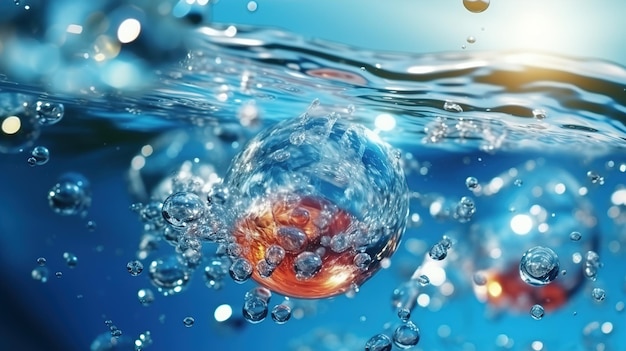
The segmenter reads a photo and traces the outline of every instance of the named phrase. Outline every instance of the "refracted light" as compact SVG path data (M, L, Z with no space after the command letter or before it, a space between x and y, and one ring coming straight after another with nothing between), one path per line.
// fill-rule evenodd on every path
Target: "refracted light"
M129 43L135 40L139 35L141 31L141 23L136 19L132 18L128 18L121 23L118 28L117 32L117 36L118 40L122 43Z
M67 26L66 32L73 34L81 34L83 30L83 27L79 25L75 24L71 24Z
M3 120L1 127L3 133L8 134L14 134L18 132L20 130L21 126L21 121L19 117L15 116L9 116Z
M232 315L232 308L230 305L226 304L222 304L215 309L214 313L214 317L217 322L223 322L229 319Z
M488 293L491 297L495 298L499 297L502 293L502 288L501 284L497 281L492 281L488 283L487 288Z
M390 131L394 129L396 125L396 121L394 117L392 115L385 113L378 115L375 120L375 123L376 129L383 131Z
M512 231L516 234L520 235L524 235L528 234L531 230L533 225L533 219L528 215L522 214L518 214L513 217L510 222L510 226Z

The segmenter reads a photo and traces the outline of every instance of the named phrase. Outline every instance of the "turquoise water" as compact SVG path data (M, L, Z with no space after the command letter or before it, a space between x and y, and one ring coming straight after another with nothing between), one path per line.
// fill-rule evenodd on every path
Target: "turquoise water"
M620 3L557 8L558 3L519 7L493 2L483 14L471 14L460 3L373 5L312 3L302 10L287 2L258 2L256 11L248 11L246 2L221 1L211 6L172 1L162 9L145 1L96 2L79 6L71 2L10 4L2 17L2 58L0 155L3 209L0 214L0 259L6 268L3 273L2 337L10 348L79 350L134 349L133 342L150 337L146 350L196 349L363 350L368 339L382 332L391 337L402 322L392 304L394 289L401 287L421 338L414 350L622 350L626 293L626 191L626 74L623 44L618 40ZM407 179L410 209L406 231L388 266L362 285L354 296L315 300L291 299L292 318L280 326L269 318L255 325L243 319L244 295L255 283L236 284L228 277L207 282L204 268L214 264L215 243L205 242L188 282L164 296L150 271L152 262L177 253L146 213L129 210L131 204L165 200L173 172L187 170L200 177L206 186L198 191L204 199L251 137L283 120L295 118L308 111L311 116L330 116L363 125L395 149ZM540 320L531 318L526 285L517 280L517 269L524 252L535 246L549 246L559 255L561 273L549 286L557 287ZM49 194L65 172L80 173L85 181L71 180L79 200L62 215L59 202L50 205ZM442 261L430 260L428 251L446 235L452 245ZM593 36L576 21L588 14L588 23L605 23ZM142 304L137 291L150 288L155 302ZM133 277L125 266L138 259L144 271ZM134 38L127 18L139 19L141 32ZM439 32L419 30L437 24L432 14L443 14ZM230 305L233 314L223 322L215 312ZM417 286L411 276L428 276L430 284ZM269 309L283 301L281 294L273 294ZM605 289L605 299L594 298L593 288ZM589 250L598 253L599 265L587 259ZM459 207L462 197L471 198L472 207ZM582 234L579 242L569 239L573 230ZM396 13L396 21L383 19Z

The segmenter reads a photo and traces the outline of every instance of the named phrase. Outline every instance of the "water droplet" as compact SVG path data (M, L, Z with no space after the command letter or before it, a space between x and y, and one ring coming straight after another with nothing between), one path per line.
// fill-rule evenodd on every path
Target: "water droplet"
M392 341L387 335L383 334L377 334L368 340L365 346L365 351L392 351Z
M532 306L530 310L531 317L536 320L539 320L543 318L545 312L543 306L539 305L540 304L536 304Z
M48 201L50 206L55 213L62 215L85 215L91 204L91 191L89 182L85 177L77 173L66 173L60 177L58 182L52 187L48 193Z
M63 118L64 114L64 105L59 103L54 103L42 101L37 101L35 104L35 108L36 118L39 124L43 126L49 126L57 123Z
M473 276L473 280L475 284L479 286L483 286L487 283L487 279L484 273L482 272L476 272Z
M275 269L276 268L272 266L264 259L257 261L257 263L256 268L258 273L261 278L269 278L272 274Z
M420 275L417 280L418 282L421 286L425 286L429 284L430 284L430 282L429 278L425 275Z
M471 176L466 178L465 183L466 187L470 190L474 190L478 188L479 184L477 178Z
M253 296L246 299L243 306L242 310L244 318L251 323L258 323L264 320L268 313L268 302L262 298L258 296Z
M573 241L578 241L580 240L582 236L580 232L574 231L570 233L570 239Z
M274 306L271 312L271 316L272 320L278 324L283 324L287 322L290 318L291 316L291 308L286 304L281 304Z
M39 257L37 260L37 264L40 266L45 266L47 262L47 260L43 257Z
M151 305L154 300L155 300L155 296L152 290L150 289L142 289L138 290L137 295L139 301L142 305L147 307L147 306Z
M183 319L183 323L185 327L189 327L188 328L193 326L195 322L195 319L192 317L188 316Z
M245 259L241 258L236 258L233 262L229 270L230 275L233 280L238 283L243 283L248 280L253 272L253 268L249 261Z
M473 36L468 36L466 40L469 44L472 44L476 42L476 38Z
M282 227L277 230L276 236L279 243L281 247L288 252L300 252L305 245L307 241L307 236L303 231L298 228L294 227Z
M445 101L443 106L444 110L452 112L463 112L463 110L461 106L453 102L449 101Z
M281 263L285 256L285 251L281 246L275 245L271 245L266 249L265 254L265 259L270 266L276 267Z
M479 13L484 11L489 7L490 1L488 0L463 0L463 4L465 8L469 11L473 13Z
M68 266L68 267L73 268L77 265L78 261L78 260L77 256L72 253L68 252L64 252L62 256Z
M251 12L255 12L257 10L258 6L258 4L254 1L249 1L247 4L247 10Z
M184 227L191 223L196 221L203 216L206 207L204 201L196 194L188 192L179 192L171 195L163 202L162 209L162 215L165 220L173 226L178 227Z
M29 165L34 166L42 165L46 164L49 160L50 154L49 156L49 151L46 147L42 146L37 146L32 150L31 154L31 158L30 156L27 161Z
M140 261L136 260L132 260L127 263L126 267L131 276L137 276L141 274L144 268L142 263Z
M606 297L606 293L604 289L600 288L593 288L592 291L591 295L594 300L598 302L604 301Z
M166 296L175 294L180 292L188 285L191 275L189 269L181 264L175 254L170 256L152 261L149 267L149 276L152 284L156 287L159 292Z
M31 276L34 280L39 281L43 283L47 282L49 272L47 267L39 266L35 268L31 271Z
M433 260L437 260L439 261L444 259L447 257L447 253L448 249L447 249L445 244L440 241L432 246L429 251L429 255Z
M558 275L560 268L559 260L557 254L549 248L540 246L536 246L525 252L520 261L519 269L522 280L531 285L538 286L545 285L553 281Z
M409 321L406 323L397 327L393 335L393 341L396 346L401 349L407 349L417 345L420 339L420 331L416 325Z
M542 120L546 118L547 116L547 114L545 110L541 109L534 109L533 111L532 109L533 118L537 119L538 120Z
M362 252L364 253L359 253L354 256L353 262L355 266L364 271L368 269L369 265L372 263L372 259L369 254Z
M399 308L397 312L399 319L403 322L407 322L410 318L411 317L411 313L410 309L406 308Z
M316 274L318 273L322 266L322 259L318 254L313 252L306 251L301 253L295 258L294 263L294 269L296 273L296 278L300 280L304 280L312 278Z
M463 196L460 200L456 207L455 212L455 216L459 222L464 223L470 221L476 211L475 205L473 199L469 197Z

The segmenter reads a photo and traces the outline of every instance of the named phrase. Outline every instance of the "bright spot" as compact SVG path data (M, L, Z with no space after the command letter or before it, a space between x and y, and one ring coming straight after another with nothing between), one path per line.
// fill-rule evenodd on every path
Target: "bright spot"
M237 29L236 27L231 25L232 26L227 27L226 31L225 29L224 31L224 35L228 37L234 37L237 33Z
M543 350L543 342L539 341L533 341L531 344L531 346L532 350L536 351L540 351Z
M118 28L117 34L118 40L122 43L129 43L135 40L139 35L141 30L141 26L140 22L136 19L132 18L128 18L122 22Z
M138 170L142 169L145 165L145 159L143 156L139 155L136 156L131 159L131 168L134 170Z
M423 293L419 295L418 294L417 301L418 305L422 307L427 307L430 303L430 298L428 294Z
M67 26L66 32L74 34L81 34L83 30L83 27L80 25L75 24L71 24Z
M538 231L541 233L546 233L549 229L549 225L546 223L542 223L538 225Z
M382 269L387 269L389 268L391 264L391 260L388 258L384 258L380 261L380 265Z
M3 120L1 127L2 132L9 135L17 133L20 130L21 126L21 121L19 117L15 116L9 116Z
M488 294L493 297L495 298L499 297L502 293L502 287L499 282L495 281L490 281L487 286Z
M587 194L588 190L586 187L581 187L580 189L579 187L578 194L581 196L585 196Z
M512 231L516 234L520 235L524 235L528 234L531 230L533 225L533 219L528 215L522 214L518 214L513 217L510 222L510 227Z
M612 332L613 328L613 324L610 322L604 322L601 326L601 331L605 334L609 334Z
M151 145L144 145L141 149L141 153L144 157L148 157L149 156L153 153L153 149Z
M422 268L421 274L428 276L430 281L430 284L434 286L440 286L444 283L446 279L446 275L445 270L441 267L437 265L437 263L431 261L427 261Z
M215 320L218 322L223 322L229 319L232 315L232 310L231 306L227 304L224 304L219 306L215 309L214 316Z
M611 202L615 205L626 205L626 189L619 189L621 190L616 190L611 196Z
M432 202L429 208L429 211L430 215L434 217L438 215L442 210L443 209L442 202L438 201L433 201L435 202Z
M389 114L384 113L379 115L378 115L375 120L375 125L376 129L383 131L390 131L394 129L396 125L396 121L394 117L393 116Z
M559 183L555 185L554 190L556 194L560 195L564 193L566 189L565 185L563 183Z
M572 262L576 264L580 263L582 260L582 255L578 252L577 252L572 255Z
M489 253L490 258L495 259L496 259L500 258L502 254L502 250L498 247L495 247L491 249Z
M442 295L447 296L451 296L454 292L454 286L453 284L449 282L445 282L440 288L440 291Z
M489 192L493 194L497 193L502 187L504 183L502 178L498 177L494 177L490 182L488 186Z

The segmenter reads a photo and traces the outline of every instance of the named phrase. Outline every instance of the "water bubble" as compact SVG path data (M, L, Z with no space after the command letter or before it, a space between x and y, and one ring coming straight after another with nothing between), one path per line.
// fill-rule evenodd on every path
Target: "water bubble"
M440 242L438 242L431 247L429 251L429 257L433 259L433 260L437 260L439 261L445 259L447 256L447 252L448 250L444 244Z
M231 259L227 256L223 255L216 255L209 259L209 262L205 268L204 273L206 284L209 287L216 290L221 289L224 283L224 279L229 273L229 268L231 267L232 263Z
M578 241L580 240L582 236L580 232L574 231L570 233L570 240L574 241Z
M407 349L417 345L420 339L420 333L419 328L410 321L406 323L397 327L393 335L393 341L396 346L401 349Z
M591 295L594 300L598 302L604 301L606 297L606 293L604 289L600 288L593 288L592 291Z
M251 263L247 260L243 258L236 258L233 262L229 270L230 275L233 280L238 283L243 283L249 279L253 272L253 268Z
M68 252L64 252L62 256L68 266L68 267L73 268L77 265L78 261L78 259L76 255L72 253Z
M339 234L333 236L330 240L330 247L333 252L340 253L345 251L350 248L352 244L349 236L343 233L339 233Z
M597 280L597 275L600 264L600 258L598 254L594 251L589 250L586 254L585 257L583 273L589 279L593 281Z
M473 13L479 13L484 11L489 7L490 1L488 0L463 0L463 4L465 8L469 11Z
M133 260L128 262L126 266L127 270L131 276L137 276L141 274L144 268L142 263L137 260Z
M468 222L472 218L476 211L475 205L473 199L469 197L464 196L460 200L456 207L455 212L455 216L459 222L463 223Z
M152 261L149 267L149 275L151 282L157 289L161 293L166 296L173 295L182 291L187 286L191 276L189 269L181 264L175 254Z
M42 101L37 101L35 104L35 108L36 118L39 124L43 126L49 126L57 123L63 118L64 114L64 105L60 103L54 103Z
M189 327L188 328L193 326L195 322L195 319L192 317L188 316L183 319L183 323L185 327Z
M49 151L46 147L42 146L37 146L32 150L31 155L32 156L27 159L28 164L32 166L42 165L46 164L49 160L50 154L49 156Z
M468 36L466 40L469 44L472 44L476 42L476 38L473 36Z
M406 308L399 308L397 312L397 314L399 318L402 322L406 322L410 319L411 315L411 313L410 309Z
M39 266L35 268L31 271L31 276L34 280L39 281L43 283L47 282L48 278L49 272L47 267Z
M61 271L57 271L55 274L55 275L57 278L61 278L63 274Z
M258 296L253 296L246 299L242 310L244 318L248 321L252 323L258 323L264 320L268 313L268 302L262 298Z
M523 181L521 179L518 179L514 180L513 184L517 187L521 187L523 185Z
M542 109L535 109L532 111L533 117L534 118L540 120L545 119L547 116L546 111Z
M592 171L591 170L587 172L587 176L590 181L594 184L603 185L604 183L604 177L597 173L598 172Z
M258 6L256 2L254 1L249 1L247 4L247 10L251 12L255 12L257 10Z
M463 110L461 106L453 102L449 101L445 101L443 106L444 110L452 112L463 112Z
M392 351L392 341L387 335L383 334L377 334L369 339L365 345L365 351Z
M560 268L559 260L557 254L549 248L540 246L536 246L525 252L520 261L519 269L522 280L531 285L538 286L545 285L553 281L558 275Z
M281 263L285 256L285 251L281 246L275 245L271 245L266 249L265 254L265 259L269 265L275 267L279 265Z
M153 303L155 299L155 295L151 289L142 289L138 290L137 295L139 301L142 305L147 307Z
M313 252L306 251L301 253L295 258L294 263L294 269L296 273L296 278L300 280L304 280L312 278L316 273L318 273L322 266L322 259L318 254Z
M483 286L487 283L487 279L484 273L482 272L476 272L473 276L473 280L475 284L479 286Z
M37 260L37 264L40 266L45 266L47 262L47 260L43 257L39 257Z
M479 184L477 178L471 176L466 178L465 183L466 187L470 190L474 190L478 188Z
M140 334L138 338L136 339L134 343L135 347L135 351L141 351L145 348L151 345L153 341L152 340L150 331L147 331L141 334Z
M428 276L424 275L420 275L417 279L418 282L421 286L425 286L429 284L430 282Z
M189 192L179 192L171 195L163 202L162 211L162 215L165 220L173 226L178 227L182 227L186 226L190 223L197 221L205 212L205 205L202 199L196 194Z
M532 306L530 310L531 317L536 320L539 320L543 318L545 311L544 312L544 307L538 304L536 304Z
M91 204L91 191L89 182L85 177L77 173L66 173L60 177L57 183L52 187L48 193L48 201L50 206L55 213L62 215L85 215Z
M353 261L354 265L360 269L361 270L367 270L369 266L372 262L372 258L371 257L368 253L362 252L364 253L359 253L355 255Z
M86 227L88 231L92 232L96 230L97 226L96 222L92 220L91 220L87 222Z
M276 236L279 243L282 248L288 252L300 252L305 245L307 241L307 236L303 231L298 228L294 227L282 227L278 229Z
M285 304L279 304L275 306L274 306L271 312L271 316L272 320L278 324L283 324L287 322L290 318L291 316L291 308L289 305Z

